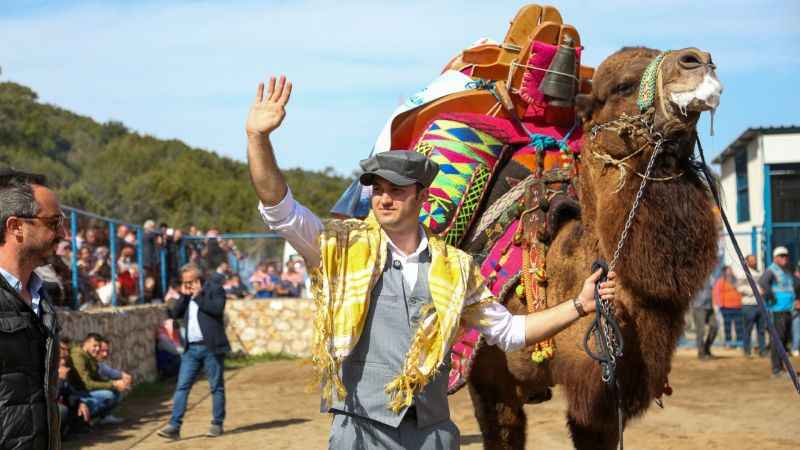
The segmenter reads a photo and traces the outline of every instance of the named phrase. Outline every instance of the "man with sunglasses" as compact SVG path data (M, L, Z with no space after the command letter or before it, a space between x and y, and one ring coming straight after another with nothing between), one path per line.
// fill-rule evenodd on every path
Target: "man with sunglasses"
M223 434L223 422L225 417L224 356L231 349L225 333L224 314L226 295L222 285L214 282L203 283L201 270L195 263L190 263L179 269L180 290L181 296L170 309L169 314L173 319L184 318L186 325L186 349L182 356L174 398L172 415L169 424L158 431L158 435L168 439L176 440L180 438L180 430L187 405L188 395L201 369L205 368L212 396L212 419L210 428L206 436L217 437Z
M54 254L58 242L65 238L64 219L57 197L46 185L45 176L5 169L0 172L0 448L31 449L57 449L61 447L59 428L59 412L56 401L59 360L59 345L58 328L55 311L44 295L42 281L34 272L35 268L44 264L47 258Z

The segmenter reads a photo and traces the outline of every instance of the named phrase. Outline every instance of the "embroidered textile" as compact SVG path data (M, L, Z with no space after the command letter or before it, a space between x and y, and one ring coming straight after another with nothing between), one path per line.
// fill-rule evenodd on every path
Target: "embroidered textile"
M371 292L381 274L386 261L388 239L373 216L369 215L364 222L354 219L328 221L320 237L321 263L312 273L312 292L316 306L312 356L324 403L330 406L333 394L343 398L347 395L339 373L343 359L349 355L361 336L369 306ZM426 229L431 257L429 280L432 303L424 309L401 372L385 387L390 399L389 408L396 412L411 404L413 397L430 381L448 353L459 328L461 315L480 303L464 308L465 300L479 294L484 285L479 271L468 254L449 245Z
M449 120L436 120L430 125L417 144L415 150L425 154L439 165L440 170L429 190L429 197L422 207L420 221L434 233L444 238L446 242L452 245L458 244L469 226L478 207L488 184L490 176L504 146L500 140L488 134L458 122Z

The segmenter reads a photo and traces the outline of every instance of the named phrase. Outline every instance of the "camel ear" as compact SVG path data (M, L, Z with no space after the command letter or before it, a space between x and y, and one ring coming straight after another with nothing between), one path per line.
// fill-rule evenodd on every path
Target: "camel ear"
M583 123L588 123L591 119L593 113L597 102L592 94L578 94L575 99L575 105L576 113Z

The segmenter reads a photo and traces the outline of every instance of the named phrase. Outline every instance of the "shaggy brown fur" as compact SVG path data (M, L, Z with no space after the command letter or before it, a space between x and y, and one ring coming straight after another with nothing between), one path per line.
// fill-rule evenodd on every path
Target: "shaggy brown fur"
M674 180L649 183L616 269L621 287L615 300L616 314L624 335L625 351L617 366L626 421L644 413L654 398L661 396L691 298L711 271L716 258L716 222L707 189L689 164L698 112L678 119L669 105L667 115L657 113L654 122L672 138L657 161L653 176L684 175ZM588 156L593 150L620 158L640 148L641 142L604 131L591 141L591 128L619 117L623 113L637 115L636 96L643 70L659 52L643 48L626 48L609 57L595 72L592 96L580 100L586 134L580 165L579 195L581 218L567 222L554 238L546 258L548 306L576 297L593 261L600 258L610 261L641 179L630 174L622 190L616 192L619 170ZM478 354L469 384L486 449L524 449L525 417L522 406L526 398L554 384L562 384L567 401L567 422L576 448L614 448L618 442L615 402L602 381L599 364L588 357L582 349L582 338L591 320L589 316L556 336L556 357L540 366L530 361L530 349L504 354L495 347L484 346ZM688 55L710 62L710 56L693 48L672 53L664 60L664 86L693 86L704 76L699 70L680 70L677 60ZM630 160L642 174L653 149L648 148L643 154ZM513 297L507 305L512 312L523 315L526 307Z

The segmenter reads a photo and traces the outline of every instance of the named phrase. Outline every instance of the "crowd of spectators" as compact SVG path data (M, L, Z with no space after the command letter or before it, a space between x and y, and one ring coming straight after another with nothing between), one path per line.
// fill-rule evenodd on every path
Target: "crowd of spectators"
M209 276L215 277L224 287L230 298L298 297L303 295L307 278L302 260L292 260L284 266L275 261L265 261L258 264L252 276L247 276L239 270L245 258L232 239L221 239L219 231L213 228L204 233L195 226L190 226L187 232L148 220L143 225L141 268L137 252L137 232L122 223L116 227L116 236L110 237L108 226L91 226L80 228L76 236L77 249L78 293L80 308L111 305L113 288L116 287L117 305L159 302L177 294L177 274L181 265L190 262L197 264ZM56 254L37 272L44 281L50 297L57 306L74 307L71 264L72 248L69 235L66 240L59 243ZM115 240L116 252L116 286L112 285L111 239ZM166 280L162 283L162 252L166 270ZM139 283L143 273L143 283Z
M727 348L740 349L747 358L756 353L761 357L771 356L773 374L780 375L781 367L775 347L782 346L793 356L800 356L800 263L793 266L789 262L789 253L785 247L777 247L773 255L773 263L767 268L758 268L756 256L748 255L746 262L767 308L770 317L782 342L773 342L767 328L767 317L759 307L752 289L744 273L738 273L730 266L723 266L717 275L712 275L705 287L699 291L693 302L694 323L697 340L698 358L705 359L714 358L709 349L717 334L718 324L722 323L723 346Z

